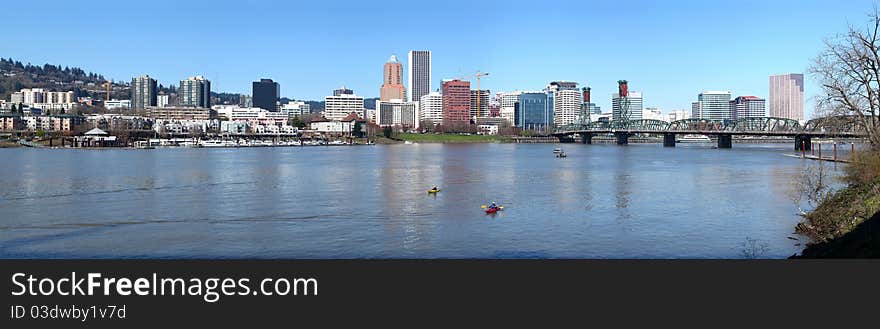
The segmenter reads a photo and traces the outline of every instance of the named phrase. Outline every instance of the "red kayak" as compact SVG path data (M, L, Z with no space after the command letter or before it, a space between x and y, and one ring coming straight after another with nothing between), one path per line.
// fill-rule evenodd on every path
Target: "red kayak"
M488 214L496 213L496 212L500 210L500 208L488 208L484 211Z

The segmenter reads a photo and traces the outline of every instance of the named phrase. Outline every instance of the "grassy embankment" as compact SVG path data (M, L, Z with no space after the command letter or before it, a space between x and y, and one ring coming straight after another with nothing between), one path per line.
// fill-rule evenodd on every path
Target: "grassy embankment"
M478 135L474 134L470 135L452 134L423 134L401 133L396 136L399 140L423 143L473 143L496 142L505 142L511 139L507 137L494 135Z
M858 153L852 164L846 166L844 180L847 186L835 192L820 203L818 207L804 216L805 221L797 225L797 232L810 236L816 243L810 245L802 252L802 257L813 258L844 257L880 257L880 152L866 153Z

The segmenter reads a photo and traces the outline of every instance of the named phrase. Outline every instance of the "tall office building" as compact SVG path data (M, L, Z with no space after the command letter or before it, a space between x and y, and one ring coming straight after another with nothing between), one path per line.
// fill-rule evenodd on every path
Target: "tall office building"
M430 93L431 91L431 51L418 51L414 50L408 52L408 64L407 87L410 96L409 101L419 101L421 97Z
M201 76L195 76L185 80L181 80L178 89L179 106L207 108L211 108L211 92L210 81Z
M271 79L260 79L260 81L254 81L252 85L252 102L254 107L261 108L270 111L277 111L277 103L280 98L280 88L279 84Z
M731 119L731 112L730 108L731 94L729 91L705 91L697 96L699 101L692 103L692 117L697 119L720 120Z
M770 97L769 112L769 116L796 120L800 121L804 121L804 78L803 74L796 74L775 75L770 75L770 88L769 93Z
M735 119L753 117L766 117L765 104L765 100L754 96L740 96L730 101L731 118Z
M455 80L445 80L442 84L442 88L443 124L447 126L459 123L469 123L470 115L470 104L471 98L470 81Z
M479 96L477 90L471 90L470 103L470 113L469 113L471 117L483 117L488 116L490 103L489 99L490 91L488 90L479 90Z
M552 120L555 125L563 125L568 124L574 121L581 108L582 98L578 89L578 83L571 81L551 81L545 89L547 95L549 110L554 116Z
M549 103L549 98L547 92L521 92L514 106L515 110L514 119L515 125L521 129L543 131L549 129L553 123L554 117L553 108Z
M424 95L420 98L419 105L420 122L429 122L433 125L442 124L443 116L442 95L438 92L431 92L431 93Z
M383 75L383 83L380 90L380 101L388 102L394 99L406 100L406 90L402 83L403 74L402 71L402 64L400 63L395 55L391 55L389 61L384 64Z
M353 94L342 94L337 96L325 96L325 102L324 117L330 120L341 120L350 114L354 113L363 119L366 115L364 107L364 98Z
M157 105L157 80L150 78L147 74L140 77L133 78L131 84L131 105L133 109L144 109L148 107L153 107Z

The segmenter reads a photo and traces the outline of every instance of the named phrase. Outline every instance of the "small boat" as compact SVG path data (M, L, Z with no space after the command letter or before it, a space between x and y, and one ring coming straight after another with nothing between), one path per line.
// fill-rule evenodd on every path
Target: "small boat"
M567 154L563 152L559 153L557 153L556 156L558 158L566 158L567 156Z
M441 191L440 189L431 189L426 191L428 192L426 193L437 193Z
M554 154L557 154L564 153L562 149L563 148L555 148L553 151Z
M485 211L488 214L496 213L497 212L503 210L503 207L500 206L496 208L486 208Z
M688 134L676 139L677 144L678 143L709 143L712 141L711 140L708 136L704 135L698 135Z

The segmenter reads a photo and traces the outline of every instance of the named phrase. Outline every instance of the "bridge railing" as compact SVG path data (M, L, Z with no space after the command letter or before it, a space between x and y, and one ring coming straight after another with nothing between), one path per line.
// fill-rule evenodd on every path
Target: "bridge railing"
M573 124L560 127L555 132L561 134L581 132L625 130L647 132L667 133L700 131L709 132L804 132L842 133L859 133L865 131L865 127L853 116L836 116L810 120L806 124L802 125L796 120L774 117L753 117L731 120L685 119L669 122L649 119L622 121L617 120L609 121L596 121L585 124Z

